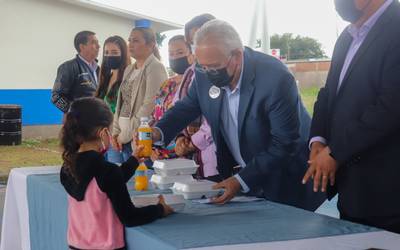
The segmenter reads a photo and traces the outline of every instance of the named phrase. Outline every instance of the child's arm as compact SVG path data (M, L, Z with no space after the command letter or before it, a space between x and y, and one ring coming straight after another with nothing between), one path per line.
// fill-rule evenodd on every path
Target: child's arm
M124 180L123 174L120 168L109 168L108 173L99 178L98 183L101 188L107 195L111 201L113 207L118 217L123 225L128 226L137 226L149 223L159 218L163 217L164 213L164 209L162 204L148 206L140 208L135 207L132 202ZM99 179L103 177L103 180Z
M124 181L125 183L129 181L130 179L134 174L136 170L139 165L139 160L138 162L139 157L138 156L141 151L142 149L143 151L143 146L141 146L137 145L135 151L129 159L125 162L121 164L121 168L123 176Z
M131 156L128 160L123 163L122 163L120 167L124 182L128 182L134 174L136 170L139 165L139 163L137 159L135 157Z

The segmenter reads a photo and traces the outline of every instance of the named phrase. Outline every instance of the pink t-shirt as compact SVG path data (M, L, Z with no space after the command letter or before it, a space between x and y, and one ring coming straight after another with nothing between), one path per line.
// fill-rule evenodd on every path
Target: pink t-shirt
M95 178L93 178L89 184L86 191L84 201L78 201L69 195L68 196L68 244L76 248L83 249L89 249L108 250L121 248L125 246L124 237L124 226L122 225L113 208L111 202L106 193L102 192L99 187Z

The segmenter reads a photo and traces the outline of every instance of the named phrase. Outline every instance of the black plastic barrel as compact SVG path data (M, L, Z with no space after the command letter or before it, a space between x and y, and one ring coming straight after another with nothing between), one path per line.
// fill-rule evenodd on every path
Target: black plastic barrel
M17 105L0 105L0 145L20 145L22 138L22 130L21 132L22 125L22 121L21 117L22 115L22 111L21 106Z

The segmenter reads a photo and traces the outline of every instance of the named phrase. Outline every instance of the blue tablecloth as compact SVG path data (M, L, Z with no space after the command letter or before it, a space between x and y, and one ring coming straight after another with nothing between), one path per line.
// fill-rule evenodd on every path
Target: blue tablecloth
M168 217L144 226L132 228L126 228L126 238L128 249L150 249L154 250L161 249L165 250L236 244L291 240L367 232L378 231L378 229L368 227L324 216L287 206L266 201L247 203L233 203L223 206L199 204L188 202L183 212L174 214ZM67 245L66 239L67 223L67 203L66 194L59 181L59 175L28 175L27 186L30 226L31 250L50 250L65 249Z

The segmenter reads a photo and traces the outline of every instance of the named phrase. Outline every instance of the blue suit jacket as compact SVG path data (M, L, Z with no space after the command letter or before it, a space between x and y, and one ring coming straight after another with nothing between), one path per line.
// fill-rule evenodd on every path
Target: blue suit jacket
M285 66L278 60L270 56L246 48L244 54L244 69L240 94L240 101L238 115L238 127L241 155L246 164L239 174L248 186L252 189L262 188L266 199L314 211L325 199L325 195L313 193L310 184L302 186L301 181L307 167L309 152L307 144L311 120L302 103L293 77ZM196 72L196 76L187 96L166 113L156 126L164 132L164 142L168 143L186 126L200 115L204 115L211 126L213 138L217 148L218 170L224 179L233 175L233 166L237 165L231 154L221 133L221 106L224 96L223 92L217 99L212 99L209 95L209 90L212 84L203 73Z

